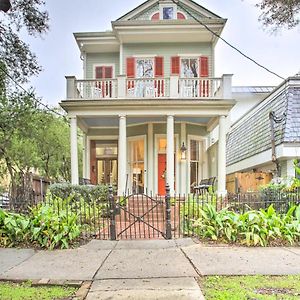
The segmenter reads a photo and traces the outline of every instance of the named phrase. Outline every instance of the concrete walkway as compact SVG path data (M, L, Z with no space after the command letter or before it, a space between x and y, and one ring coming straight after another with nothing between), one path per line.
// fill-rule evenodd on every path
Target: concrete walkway
M274 275L300 274L300 248L256 248L203 246L188 239L167 241L163 240L131 241L122 241L116 242L95 240L76 250L42 251L7 249L0 249L0 280L37 280L54 283L58 281L93 281L87 300L89 299L204 299L196 280L201 275L251 275L255 274Z

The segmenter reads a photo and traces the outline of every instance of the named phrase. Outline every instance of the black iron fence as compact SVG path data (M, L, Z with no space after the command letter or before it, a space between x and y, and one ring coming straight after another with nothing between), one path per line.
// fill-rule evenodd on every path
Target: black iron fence
M196 220L200 218L201 209L208 204L217 211L226 209L241 213L251 210L267 209L271 204L276 209L277 213L282 214L286 213L291 206L295 204L300 204L300 192L262 192L239 194L229 194L225 196L217 196L216 194L204 193L189 195L177 195L171 196L167 187L166 192L166 196L140 195L131 195L120 197L113 195L112 189L109 189L107 199L88 201L81 197L70 197L64 200L32 194L29 199L12 199L6 194L0 198L0 203L6 203L4 208L17 212L28 213L31 207L36 207L40 202L52 207L54 213L68 215L75 214L77 217L77 222L81 225L82 237L86 239L92 238L105 240L112 239L169 239L190 236L194 235L192 223Z

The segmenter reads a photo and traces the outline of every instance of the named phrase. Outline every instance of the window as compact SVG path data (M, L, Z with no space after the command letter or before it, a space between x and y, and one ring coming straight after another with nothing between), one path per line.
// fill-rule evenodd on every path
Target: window
M200 141L195 140L191 140L190 143L190 186L193 186L199 184L200 178L199 179L200 169Z
M174 7L163 7L163 18L164 20L173 19L175 18L174 9Z
M181 59L181 77L184 78L198 78L199 76L199 59L197 58L185 58Z
M130 153L131 151L130 160L131 179L132 185L132 192L135 193L143 193L144 191L145 178L144 165L144 159L145 159L144 155L145 147L144 143L144 139L137 139L139 140L131 141L130 144Z
M113 67L111 66L96 66L95 69L95 78L98 79L111 79L113 76Z
M154 76L154 60L151 58L138 58L140 59L136 59L136 74L137 78L153 78Z

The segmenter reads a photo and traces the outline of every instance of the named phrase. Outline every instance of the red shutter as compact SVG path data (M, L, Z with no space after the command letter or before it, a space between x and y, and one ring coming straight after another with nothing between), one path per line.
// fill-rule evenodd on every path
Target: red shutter
M159 13L155 13L152 17L152 20L159 20Z
M172 57L171 60L171 74L174 75L179 75L180 73L180 57L178 56L174 57Z
M127 60L127 77L130 78L134 78L135 76L135 59L132 57L128 57Z
M180 12L178 12L177 15L177 19L181 20L185 20L186 18L184 14Z
M103 67L101 66L97 67L95 69L95 79L102 79L104 78L103 74L104 76L103 71Z
M164 60L163 57L155 57L155 77L163 77L164 75L164 68L163 64Z
M111 67L104 67L105 71L104 73L105 77L103 78L107 79L111 79L113 76L113 68Z
M200 58L200 77L209 77L209 70L208 61L208 57L202 56Z

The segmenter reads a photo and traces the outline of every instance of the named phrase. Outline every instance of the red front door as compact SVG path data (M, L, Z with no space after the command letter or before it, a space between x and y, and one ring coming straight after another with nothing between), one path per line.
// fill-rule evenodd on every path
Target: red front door
M166 175L166 154L158 154L158 194L161 195L165 195Z

